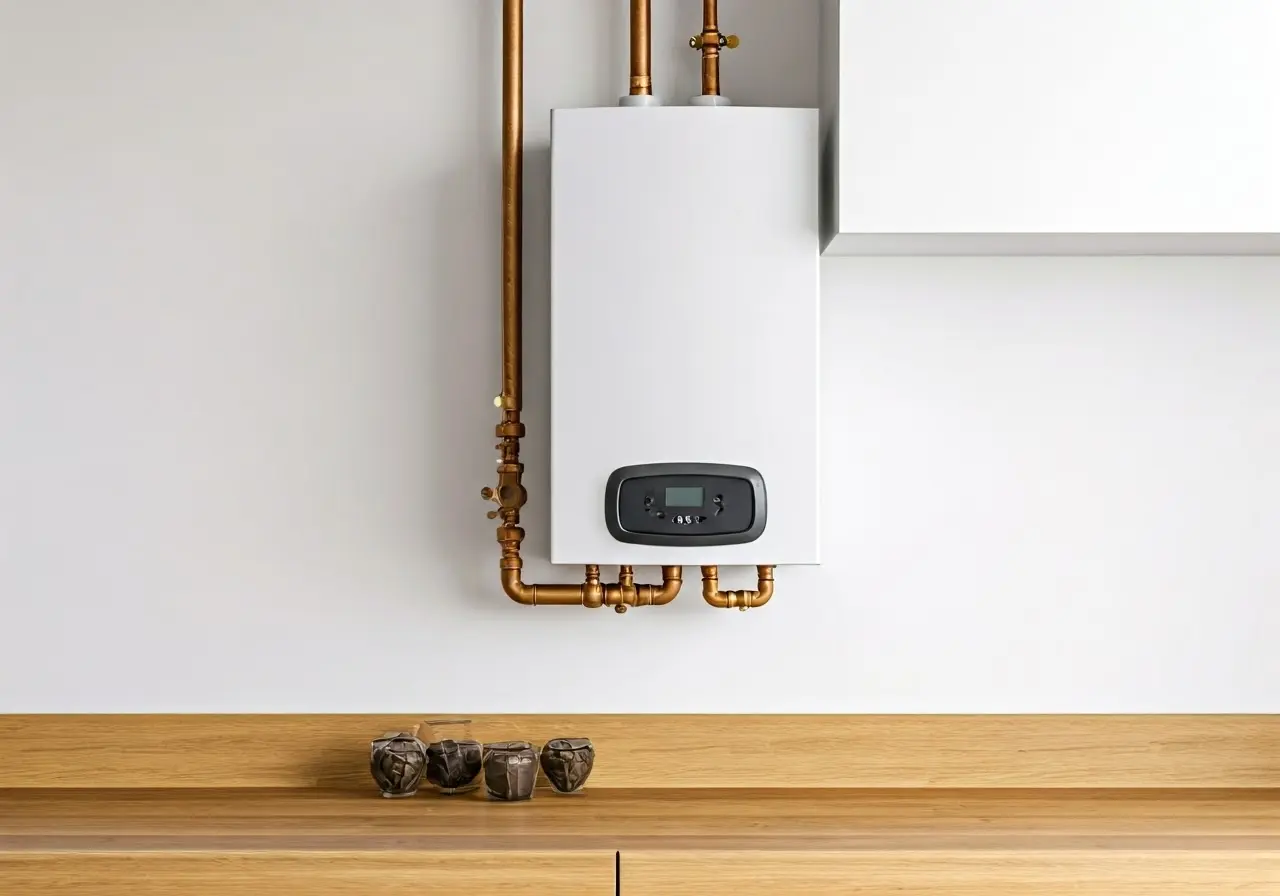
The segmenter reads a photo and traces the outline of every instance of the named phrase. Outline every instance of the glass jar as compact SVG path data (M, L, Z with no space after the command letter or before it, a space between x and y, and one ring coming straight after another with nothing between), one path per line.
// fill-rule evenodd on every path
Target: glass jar
M477 789L482 766L482 746L471 734L471 719L454 720L433 720L425 722L430 734L430 741L426 747L425 779L443 794L459 794Z
M391 732L371 742L370 755L370 771L383 796L389 798L400 798L413 796L416 792L426 764L426 747L421 740L412 733L404 732Z
M546 742L540 753L540 764L545 777L556 792L565 794L581 792L593 768L596 751L588 738L558 738Z
M483 774L486 793L490 799L504 801L518 801L532 799L538 770L537 753L530 743L521 741L487 743L483 750Z

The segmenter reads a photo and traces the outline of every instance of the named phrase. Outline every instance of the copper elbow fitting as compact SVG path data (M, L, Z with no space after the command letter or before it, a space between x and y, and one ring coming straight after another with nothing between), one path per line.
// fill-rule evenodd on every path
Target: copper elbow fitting
M619 574L619 583L605 586L605 605L614 607L615 611L621 613L631 606L660 606L669 603L678 595L682 585L682 566L662 566L663 582L661 586L645 584L638 585L634 584L634 572L632 566L621 566Z
M757 590L721 591L718 586L718 566L702 566L701 570L703 581L702 592L704 600L713 607L726 609L735 608L742 610L761 607L771 599L774 589L774 566L757 566L758 580Z
M548 605L585 605L584 592L587 585L543 585L522 583L519 568L502 568L501 577L504 592L509 598L518 603L529 606Z

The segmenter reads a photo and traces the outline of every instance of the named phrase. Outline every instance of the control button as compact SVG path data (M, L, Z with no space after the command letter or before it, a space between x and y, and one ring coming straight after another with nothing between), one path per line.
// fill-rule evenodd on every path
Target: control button
M652 506L654 502L654 499L652 495L647 495L644 499L644 506L647 508Z

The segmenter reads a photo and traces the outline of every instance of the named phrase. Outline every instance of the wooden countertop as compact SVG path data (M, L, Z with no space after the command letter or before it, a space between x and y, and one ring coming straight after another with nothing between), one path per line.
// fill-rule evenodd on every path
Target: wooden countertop
M381 800L368 775L369 738L415 722L376 716L34 716L0 716L0 892L39 896L262 896L356 896L393 890L539 896L547 893L660 896L689 894L863 896L1215 896L1227 892L1280 892L1280 716L978 717L822 716L486 716L473 718L473 736L486 741L586 734L597 744L597 766L586 793L566 798L541 789L529 803L493 804L478 794L449 798L426 792L410 800ZM726 744L750 744L749 755L729 754Z
M306 790L104 790L0 790L0 851L279 850L641 850L1146 849L1280 849L1280 790L591 790L572 797L540 792L530 803L493 803L476 794L452 797L423 793L413 799L387 800L373 792Z

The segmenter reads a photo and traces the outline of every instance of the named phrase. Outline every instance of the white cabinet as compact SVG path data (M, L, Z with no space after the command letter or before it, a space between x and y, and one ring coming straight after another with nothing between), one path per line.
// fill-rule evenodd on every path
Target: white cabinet
M1280 252L1280 0L823 0L825 253L830 254L1269 254Z

